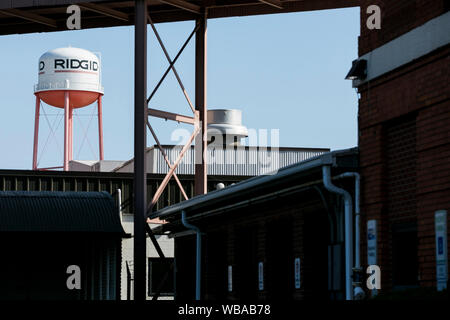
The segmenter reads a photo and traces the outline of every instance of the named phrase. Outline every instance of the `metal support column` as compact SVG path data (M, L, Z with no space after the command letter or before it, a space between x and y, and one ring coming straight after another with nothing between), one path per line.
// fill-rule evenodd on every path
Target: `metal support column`
M148 113L147 108L147 92L146 94L147 83L147 8L145 0L135 0L135 100L134 139L134 300L146 300L146 218L147 203L146 196L147 192L146 187L146 163L145 159L146 139L147 134L146 129Z
M64 95L64 157L63 170L68 172L69 168L69 150L70 138L69 134L70 130L69 117L70 110L69 97L69 92L65 90Z
M99 140L99 160L104 160L104 156L103 139L103 130L102 111L102 95L99 95L97 103L98 105L98 120Z
M39 124L40 110L40 98L38 94L36 94L35 116L35 118L34 137L33 154L33 161L32 166L33 170L37 170L37 166L38 146Z
M69 157L68 159L69 163L72 159L73 161L73 109L70 105L69 107L69 146L68 144L69 152L68 150Z
M206 65L207 61L207 17L206 12L196 21L199 23L199 27L196 33L195 54L195 109L199 111L199 118L201 125L201 133L196 137L195 142L195 195L198 195L207 193L207 124L206 81L206 75L207 69Z

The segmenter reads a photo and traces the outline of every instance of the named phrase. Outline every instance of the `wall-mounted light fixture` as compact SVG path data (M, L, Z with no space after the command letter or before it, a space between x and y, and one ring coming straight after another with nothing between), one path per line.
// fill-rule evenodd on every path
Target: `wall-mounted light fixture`
M352 63L352 67L345 78L347 80L362 80L366 78L367 74L367 60L363 59L359 59L361 60L354 60Z

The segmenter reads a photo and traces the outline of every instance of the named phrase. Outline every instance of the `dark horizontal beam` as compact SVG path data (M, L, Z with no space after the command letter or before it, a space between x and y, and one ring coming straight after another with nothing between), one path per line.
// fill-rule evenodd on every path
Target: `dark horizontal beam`
M37 14L30 12L17 9L8 9L6 10L0 10L0 14L1 13L5 15L16 17L30 21L55 28L57 28L57 24L55 20L47 18Z
M193 13L200 14L201 12L201 7L192 3L182 0L157 0L160 2L171 5L176 7Z
M129 21L129 17L128 14L122 12L102 5L91 3L83 3L78 5L80 6L80 7L94 12L120 20L125 21Z

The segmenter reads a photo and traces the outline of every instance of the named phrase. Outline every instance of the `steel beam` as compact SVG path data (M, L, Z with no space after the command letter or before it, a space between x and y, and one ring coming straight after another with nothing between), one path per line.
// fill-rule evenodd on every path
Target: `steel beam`
M196 33L195 54L195 108L199 111L200 129L200 134L197 135L195 141L195 195L198 195L207 193L207 114L206 91L206 87L207 83L206 79L207 63L207 17L205 12L197 21L199 28Z
M154 138L157 144L159 149L163 156L168 166L170 170L172 168L172 164L170 162L168 157L166 153L162 147L154 131L150 125L148 121L147 123L148 127ZM175 172L173 174L174 178L176 181L185 200L189 200L188 199L187 195L182 185Z
M135 208L134 217L134 300L146 300L146 218L147 196L146 177L147 172L145 159L146 139L147 132L146 127L148 114L147 109L147 96L146 92L147 84L147 6L145 0L135 0L135 107L134 130L134 204Z
M282 5L281 1L277 0L258 0L261 2L271 6L279 9L283 9L283 5Z
M128 14L122 12L114 9L112 9L103 5L96 4L92 3L81 3L83 4L78 4L80 7L97 13L120 20L124 21L128 21L129 19Z
M40 15L22 10L14 9L10 9L6 10L0 10L0 13L7 15L16 17L24 19L30 21L48 26L55 28L58 28L57 23L55 20L44 17Z
M149 108L148 111L150 116L161 118L167 120L171 120L184 123L191 124L193 125L196 121L194 117L187 116L169 112L164 111L156 109L153 109Z
M196 26L180 49L175 57L168 67L158 83L147 100L148 104L152 98L157 91L167 75L172 68L179 57L180 56L192 37L197 31L199 26L197 23Z
M193 13L200 14L201 12L201 7L192 3L182 0L158 0L159 2L171 5L176 7Z
M190 107L193 113L195 110L189 97L184 86L171 58L162 41L157 30L152 21L150 15L148 17L150 24L159 43L168 61L175 76Z
M198 125L196 124L193 132L188 140L180 152L180 153L177 158L173 164L170 168L169 171L159 186L154 195L151 202L148 206L148 210L147 218L151 212L154 205L155 205L162 194L164 190L172 176L182 159L187 150L190 148L191 144L198 135L200 129Z

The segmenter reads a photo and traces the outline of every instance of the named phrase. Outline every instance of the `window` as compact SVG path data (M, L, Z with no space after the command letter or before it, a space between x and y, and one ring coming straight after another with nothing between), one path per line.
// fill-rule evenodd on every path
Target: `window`
M149 264L148 262L149 272L148 276L149 284L148 283L149 296L153 295L158 292L158 288L161 284L161 289L159 294L162 296L174 296L174 277L173 268L174 258L149 258Z

